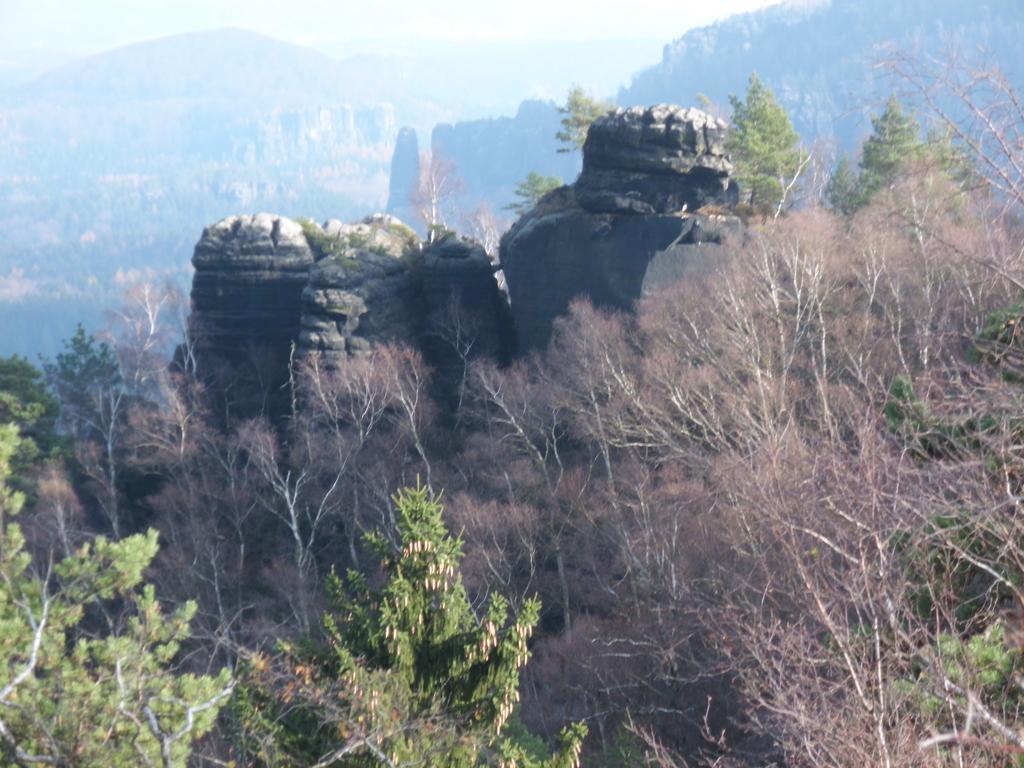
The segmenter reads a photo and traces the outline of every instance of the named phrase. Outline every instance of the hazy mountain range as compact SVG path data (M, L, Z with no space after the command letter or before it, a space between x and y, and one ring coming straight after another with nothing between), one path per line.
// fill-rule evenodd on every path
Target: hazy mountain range
M571 178L577 161L554 153L555 104L573 81L626 104L694 103L699 92L721 105L744 88L749 72L757 70L779 94L805 138L836 135L847 144L866 131L869 111L886 92L869 63L887 42L935 56L950 45L984 50L1012 72L1021 64L1019 41L1024 38L1024 0L998 0L967 5L951 0L836 0L785 4L690 31L664 47L661 62L629 77L658 56L651 41L440 43L349 56L333 47L330 54L231 28L158 39L67 62L63 54L41 51L0 56L0 293L0 352L52 353L79 318L95 324L101 308L115 304L124 283L141 274L186 280L192 247L204 225L230 214L268 210L287 215L350 219L384 208L395 136L403 125L414 128L424 149L433 142L457 161L468 192L459 203L468 208L479 198L500 209L529 169Z
M236 212L270 210L293 216L353 218L384 207L391 156L398 127L409 124L422 134L426 146L434 124L516 111L524 97L561 95L575 79L599 89L614 90L655 48L650 41L475 43L417 46L415 50L340 58L243 30L226 29L144 42L66 63L39 75L38 67L62 60L60 54L37 52L0 58L0 186L0 222L6 234L0 245L0 353L53 351L58 339L68 335L76 319L97 322L99 308L115 304L123 281L141 270L185 278L192 247L204 225Z
M700 94L727 109L729 94L742 94L750 73L755 72L772 87L805 140L834 137L848 147L870 129L869 119L894 86L874 64L892 47L920 56L941 58L951 51L997 64L1018 77L1024 68L1024 0L984 0L975 3L958 0L797 0L723 20L710 26L691 30L665 47L661 62L637 74L629 86L620 90L616 99L620 104L694 103Z

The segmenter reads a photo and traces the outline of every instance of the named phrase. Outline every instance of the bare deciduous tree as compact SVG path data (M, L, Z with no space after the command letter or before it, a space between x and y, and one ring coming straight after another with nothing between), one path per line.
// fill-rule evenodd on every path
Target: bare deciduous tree
M463 184L454 162L442 153L436 150L430 153L423 153L420 160L420 175L410 201L428 230L428 241L432 242L436 238L438 229L446 227L453 214L451 206L455 198L463 191Z

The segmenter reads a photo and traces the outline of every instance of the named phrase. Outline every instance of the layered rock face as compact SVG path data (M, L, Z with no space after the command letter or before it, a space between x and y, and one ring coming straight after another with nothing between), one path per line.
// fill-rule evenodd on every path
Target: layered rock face
M218 387L228 399L246 411L267 405L268 400L276 398L281 386L287 379L287 362L293 340L298 336L301 297L314 256L299 224L289 219L268 214L252 216L231 216L205 229L195 249L192 261L195 271L192 289L192 313L190 317L190 335L194 339L199 366L208 374L218 379Z
M597 306L628 310L647 291L683 277L710 262L727 232L739 230L739 220L720 212L736 199L736 188L729 178L732 166L724 151L725 124L698 110L663 105L644 109L620 110L593 123L584 147L584 169L576 183L551 193L502 237L500 258L508 286L519 352L542 348L548 343L555 318L565 313L574 297L587 297Z
M302 313L299 346L303 352L320 352L331 365L343 362L347 357L368 352L375 343L393 340L415 340L425 314L419 280L411 267L419 255L422 245L412 230L391 216L374 216L352 225L330 220L321 230L329 249L310 271L308 283L302 293Z
M394 217L379 214L350 225L333 219L321 225L263 214L226 219L206 229L194 252L193 312L190 321L201 371L236 415L281 414L289 405L289 358L318 353L330 367L341 367L352 357L366 354L376 345L396 340L420 349L437 374L437 395L448 398L460 379L467 359L486 355L506 360L513 339L507 302L497 285L489 258L479 243L451 236L425 246L411 229Z
M365 354L379 344L397 340L418 347L436 374L435 393L444 398L450 397L462 376L466 360L484 356L507 360L513 340L508 303L498 287L491 262L482 246L471 240L449 235L432 244L421 243L407 226L389 216L374 216L352 226L330 221L321 229L334 250L311 268L308 283L302 294L302 318L298 346L301 353L319 353L330 366L341 366L350 357Z
M583 152L583 170L575 185L576 198L582 207L593 212L649 214L675 213L685 209L694 210L708 204L735 203L736 186L729 181L732 165L725 151L726 123L699 110L666 105L659 105L645 109L638 107L622 109L598 119L589 129Z

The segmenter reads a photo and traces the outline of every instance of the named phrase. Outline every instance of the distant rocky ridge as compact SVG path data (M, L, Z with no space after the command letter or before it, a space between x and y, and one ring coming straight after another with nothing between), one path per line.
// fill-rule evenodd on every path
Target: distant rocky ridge
M515 188L532 172L568 181L575 177L579 169L579 155L558 152L559 145L554 135L560 130L561 116L554 102L536 101L523 101L515 116L437 124L431 134L431 151L438 153L453 164L463 186L457 200L450 201L465 214L483 202L500 214L504 206L516 201Z
M600 306L628 310L650 287L682 277L714 256L726 232L740 227L737 219L721 212L737 198L729 159L724 150L725 124L698 110L663 105L617 111L595 122L583 150L583 172L575 185L558 188L515 224L502 240L500 254L512 306L499 288L491 258L479 244L451 233L428 244L394 216L376 215L350 225L334 219L321 224L269 215L230 217L206 229L195 250L192 327L200 369L219 378L217 385L239 409L279 411L287 405L288 358L316 354L335 368L385 342L398 341L418 347L433 368L441 396L452 391L469 356L507 360L514 354L541 348L548 342L555 318L566 312L573 297L587 297Z
M391 161L386 213L412 225L416 222L417 217L413 205L413 198L419 183L420 171L420 154L418 136L412 127L404 127L398 132Z
M970 3L954 0L790 0L757 11L735 15L714 24L690 30L664 48L662 61L634 76L630 85L620 90L617 100L620 104L654 103L660 101L688 103L700 94L727 110L729 94L742 95L749 75L755 71L773 90L807 144L820 139L852 152L871 128L868 116L876 114L890 93L901 87L886 78L885 70L872 65L892 47L912 55L942 60L953 50L959 55L997 64L1013 78L1024 76L1024 53L1019 41L1024 38L1024 0L982 0Z

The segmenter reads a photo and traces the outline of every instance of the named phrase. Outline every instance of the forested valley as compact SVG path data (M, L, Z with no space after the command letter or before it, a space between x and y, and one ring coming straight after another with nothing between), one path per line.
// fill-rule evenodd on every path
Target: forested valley
M1019 92L1002 73L953 61L938 68L898 57L887 64L907 95L880 109L859 157L830 168L803 146L773 95L755 76L733 107L728 141L739 189L729 211L706 205L700 215L739 219L706 269L643 296L629 312L579 298L555 322L547 347L501 360L473 354L473 325L452 315L442 383L421 349L398 339L372 345L335 366L316 353L291 355L284 384L251 380L254 367L232 374L263 397L243 402L203 369L186 299L174 285L135 284L100 335L79 331L53 359L0 358L0 763L16 766L658 766L1007 766L1024 761L1024 513L1021 508L1024 359L1024 113ZM518 212L554 207L565 189L547 186ZM330 256L351 271L349 251Z

